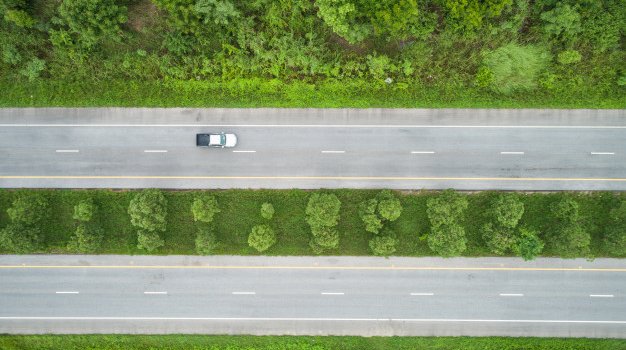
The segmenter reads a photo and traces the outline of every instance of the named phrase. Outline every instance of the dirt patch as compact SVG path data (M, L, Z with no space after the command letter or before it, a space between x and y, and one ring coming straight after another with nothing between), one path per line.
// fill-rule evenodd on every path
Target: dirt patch
M145 28L153 26L159 19L159 17L161 14L159 10L153 2L149 0L140 0L133 3L128 6L128 20L127 25L132 29L138 32L143 32Z

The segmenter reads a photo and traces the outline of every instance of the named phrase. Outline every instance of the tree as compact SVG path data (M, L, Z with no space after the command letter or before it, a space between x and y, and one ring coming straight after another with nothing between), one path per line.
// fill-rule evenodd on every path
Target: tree
M84 222L90 221L93 217L96 211L96 207L93 202L92 198L87 198L89 199L81 200L75 207L74 205L74 210L73 219Z
M164 245L165 244L164 240L160 237L158 233L154 231L144 230L138 230L138 243L137 247L140 249L144 249L151 252Z
M320 254L329 249L336 249L339 244L339 234L337 230L333 227L319 227L315 228L312 228L312 233L313 237L309 244L312 249L316 254Z
M336 226L340 217L339 214L341 203L337 197L333 194L325 194L315 193L310 196L305 212L307 223L312 227L331 227Z
M497 93L508 95L514 92L531 90L536 87L539 74L546 68L549 58L548 52L537 46L528 45L522 46L512 43L508 44L494 50L486 50L482 52L483 64L491 72L492 76L491 84L489 86L491 90Z
M20 194L13 202L11 207L7 211L9 218L14 223L29 226L35 225L41 222L47 215L48 204L46 199L42 195L35 193L29 193L27 194Z
M377 234L383 226L382 221L376 213L376 210L378 206L378 199L371 199L363 202L359 204L358 213L362 220L365 225L365 230L372 233Z
M230 22L240 16L240 12L235 7L232 2L225 0L199 0L195 3L194 10L196 13L204 17L203 21L205 24L212 23L220 25L229 25Z
M393 221L397 220L400 216L402 212L402 206L400 200L394 196L393 192L386 190L382 190L378 196L378 205L377 209L378 213L383 220L389 221Z
M524 205L517 194L513 193L504 193L498 195L492 203L491 207L490 214L498 225L503 227L512 229L517 226L524 213Z
M609 220L604 233L603 244L607 252L618 256L622 256L626 255L626 200L622 200L620 206L610 211Z
M78 225L74 234L68 243L67 248L68 250L80 253L95 253L100 249L103 238L103 231L99 228L88 225L83 223L83 224Z
M486 243L488 249L493 253L499 255L504 255L508 250L512 249L517 242L517 238L514 230L509 228L496 226L492 223L488 223L483 226L481 231L484 239Z
M514 251L518 256L522 257L525 261L529 261L535 259L542 251L544 247L544 243L538 236L536 232L531 230L522 228L520 231L520 236L517 243L514 247Z
M215 197L210 195L203 195L194 199L191 209L193 215L194 221L201 221L199 222L209 223L213 221L215 214L220 212L217 201Z
M136 194L134 198L130 202L128 212L131 218L131 223L132 225L147 231L166 231L167 201L162 192L157 189L146 189Z
M117 5L114 0L63 0L58 9L59 18L55 22L69 28L70 33L77 37L79 43L86 48L91 48L100 42L106 40L110 40L119 41L121 30L120 25L127 21L127 11L126 7Z
M552 204L550 209L553 219L548 232L548 241L557 254L564 258L574 258L580 256L588 256L590 252L589 247L591 240L589 233L582 227L580 220L579 205L574 199L569 196L565 196L560 200Z
M487 1L475 0L442 0L446 11L446 25L459 32L470 33L483 26L483 22L488 19L494 18L500 16L505 7L511 4L513 0L491 0Z
M217 238L214 232L213 228L208 225L198 225L198 227L195 241L196 253L203 255L208 255L213 253L218 246Z
M319 10L317 15L330 27L332 31L352 44L360 43L372 34L372 29L371 25L357 8L356 2L350 0L315 0Z
M427 199L427 214L432 227L439 227L443 225L449 225L453 224L459 220L467 207L468 207L468 202L465 196L462 195L451 189L449 189L442 192L438 196Z
M1 248L13 253L17 253L21 254L34 252L39 248L42 242L42 237L39 229L21 222L12 222L0 231L0 248Z
M486 212L491 222L484 224L481 230L483 238L487 246L492 253L499 255L503 255L514 248L518 240L516 228L524 212L524 205L517 194L511 193L501 193L492 201L490 209Z
M544 22L543 29L544 32L548 38L556 38L556 39L566 43L572 43L581 31L581 20L580 15L577 10L568 4L564 4L563 2L557 2L555 7L552 10L545 12L540 15L541 20Z
M442 225L432 229L427 239L428 244L431 250L443 257L449 257L458 256L466 250L466 243L467 241L464 230L459 224Z
M271 220L272 219L275 212L273 205L270 203L263 203L261 207L261 215L264 219L269 220Z
M391 255L396 251L396 247L397 241L396 239L390 236L376 236L369 241L369 246L374 255L387 257Z
M249 246L254 248L260 252L264 252L276 243L276 235L269 225L258 225L253 227L251 232L248 238L248 242Z

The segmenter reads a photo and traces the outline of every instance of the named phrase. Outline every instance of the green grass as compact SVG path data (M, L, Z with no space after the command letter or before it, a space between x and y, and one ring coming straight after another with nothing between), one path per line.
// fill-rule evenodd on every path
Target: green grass
M227 82L217 81L149 81L115 80L71 82L50 79L31 82L0 79L0 87L5 87L0 95L0 107L44 107L48 106L71 107L105 107L109 106L136 107L304 107L327 108L344 107L367 108L371 107L404 108L440 108L444 107L453 108L623 108L626 104L626 95L617 88L610 94L587 91L553 94L542 91L514 95L507 97L480 90L469 86L457 86L412 84L405 90L398 90L391 86L364 80L322 80L315 83L294 82L290 83L252 78Z
M13 336L5 335L0 337L0 348L4 350L49 350L53 349L76 350L149 350L158 349L179 350L332 350L505 350L626 350L626 340L606 339L568 339L546 338L464 337L333 337L257 336L216 336L182 335L147 336L115 335L47 335Z
M312 255L309 245L310 229L305 220L305 208L311 191L295 190L219 190L207 191L216 196L221 210L215 217L216 234L220 245L214 254L257 255L256 251L248 246L247 239L252 227L265 221L260 216L261 203L269 202L274 205L276 212L270 224L277 233L278 243L267 251L266 255ZM100 210L96 218L106 233L101 253L124 254L147 254L142 250L137 249L136 229L131 226L127 210L134 191L93 190L12 190L2 189L0 193L0 229L9 223L6 213L16 195L24 191L36 191L42 193L50 202L48 219L44 222L45 244L42 253L67 253L65 246L76 226L76 222L72 218L73 206L81 200L91 196ZM414 192L397 192L403 207L403 212L399 219L389 224L399 239L398 250L394 255L407 256L430 256L435 255L421 237L428 233L430 225L426 213L427 199L438 194L434 191L418 191ZM168 202L167 229L162 235L166 245L158 250L155 254L195 254L194 242L196 231L190 208L194 197L202 191L164 191ZM331 255L371 255L368 244L373 235L365 231L357 212L358 204L365 199L374 197L377 191L367 190L342 189L326 191L336 194L342 203L338 228L340 235L340 245L338 249L326 252ZM593 192L589 193L573 193L579 203L584 226L592 236L591 253L597 257L609 256L601 244L602 236L611 209L617 207L620 200L626 199L626 193ZM489 256L480 233L480 227L486 222L485 213L495 192L486 191L468 194L469 206L463 223L468 239L468 248L464 256ZM543 234L549 222L548 207L565 193L529 193L522 196L526 211L519 225L534 229ZM555 255L555 251L547 244L544 255Z

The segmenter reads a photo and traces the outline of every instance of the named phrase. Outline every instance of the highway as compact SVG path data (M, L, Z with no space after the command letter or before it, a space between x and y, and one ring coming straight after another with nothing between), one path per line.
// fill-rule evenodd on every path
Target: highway
M448 259L317 257L231 257L3 256L0 261L0 333L183 333L244 334L427 335L475 335L598 337L626 338L626 262L604 258L594 262L582 260L541 259L533 263L525 263L517 259Z
M604 111L409 110L279 110L93 109L2 109L0 113L0 187L109 188L159 187L166 188L341 188L345 187L362 188L435 189L452 187L460 189L563 190L626 190L626 114L624 110ZM240 141L235 149L200 149L195 146L195 133L216 131L235 132Z

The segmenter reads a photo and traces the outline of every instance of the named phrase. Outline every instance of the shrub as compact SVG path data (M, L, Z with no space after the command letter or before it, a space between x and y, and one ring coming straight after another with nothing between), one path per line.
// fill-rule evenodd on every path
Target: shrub
M452 257L461 255L466 249L467 238L466 238L464 229L457 224L448 224L446 225L441 225L431 229L431 231L427 239L428 245L432 251L443 257Z
M393 254L396 250L396 245L398 241L394 238L390 236L377 236L370 240L369 245L371 250L374 255L387 257Z
M80 224L77 228L74 234L68 243L67 249L74 252L83 253L95 253L100 249L103 238L103 231L98 228L84 224Z
M20 194L13 202L11 206L7 211L9 217L13 223L20 224L24 226L36 225L42 221L47 216L48 206L47 200L42 195L34 193L27 194Z
M158 233L154 231L144 230L138 230L138 243L137 247L140 249L144 249L148 251L148 252L152 252L165 244L164 240L160 237Z
M211 223L213 220L215 215L220 212L217 201L215 197L210 195L204 195L194 199L191 209L193 215L194 221L198 221L206 223Z
M32 28L38 22L30 16L26 11L13 9L11 10L7 10L4 15L4 19L8 22L13 22L16 26L26 28Z
M146 189L136 194L134 198L130 202L128 213L131 218L131 224L144 230L153 231L165 231L166 227L167 205L167 201L162 192L157 189Z
M95 214L96 208L91 198L80 201L75 207L74 205L74 210L73 219L80 221L87 222L91 220Z
M251 232L248 238L248 242L249 246L255 249L260 252L264 252L276 243L276 235L274 231L267 225L258 225L253 227Z
M544 247L544 243L538 236L536 232L531 230L522 228L520 231L520 236L517 243L514 247L514 251L518 256L522 257L525 261L529 261L535 259L542 251Z
M462 195L451 189L447 189L437 196L432 198L429 198L427 202L427 214L432 227L439 227L443 225L450 225L461 219L461 217L468 206L468 202L465 196Z
M561 2L557 2L556 7L549 11L545 12L540 15L541 20L544 22L543 30L548 38L555 38L564 42L573 42L581 30L581 24L579 12L569 5Z
M548 53L543 49L539 47L530 45L525 46L521 46L511 43L492 51L488 50L483 52L483 64L493 73L493 79L490 86L491 90L497 93L508 95L514 92L519 92L531 90L535 88L537 84L537 79L542 71L546 68L548 61Z
M550 211L554 219L550 227L548 234L548 240L555 252L564 258L572 258L580 256L589 256L589 247L591 240L589 233L582 227L580 222L579 205L573 198L567 196L556 202L551 205Z
M45 69L45 65L46 65L45 61L38 58L33 58L18 72L24 76L30 81L34 81L40 77L41 72Z
M517 238L515 235L515 231L511 229L503 227L497 227L492 223L488 223L483 226L481 231L484 240L489 251L495 254L499 255L503 255L517 243Z
M26 225L20 222L13 222L1 230L0 231L0 248L7 250L8 252L21 254L34 252L39 249L42 242L42 237L38 228Z
M336 226L340 217L339 213L341 205L341 203L337 197L333 194L325 194L315 193L310 196L305 212L307 223L312 227L331 227Z
M574 50L566 50L561 52L560 52L557 57L557 61L561 64L566 65L580 62L582 57L580 53L578 51Z
M394 221L399 218L402 212L402 206L400 200L394 196L393 192L386 190L382 190L378 196L378 213L383 220Z
M490 214L498 225L503 227L512 229L517 226L524 213L524 205L517 194L513 193L506 193L502 194L499 194L491 204Z
M619 207L611 210L609 216L609 221L604 232L603 243L606 250L611 254L622 256L626 255L626 201L622 200Z
M383 226L382 220L378 216L376 213L378 202L376 199L371 199L363 202L359 204L358 213L362 220L365 225L365 230L372 233L377 234Z
M309 244L312 249L314 253L319 254L323 253L326 249L336 249L339 244L339 234L337 230L333 227L320 227L312 229L313 237Z
M117 6L114 0L63 0L61 4L58 8L59 17L58 22L68 27L70 32L77 36L79 43L86 48L90 48L94 46L99 42L105 40L119 40L121 31L120 25L127 21L127 11L125 6Z
M197 254L205 255L209 255L213 253L218 246L218 243L214 232L212 227L208 225L199 225L197 231L195 242L195 246Z
M263 203L261 207L261 215L264 219L269 220L271 220L272 219L275 212L273 205L270 203Z

